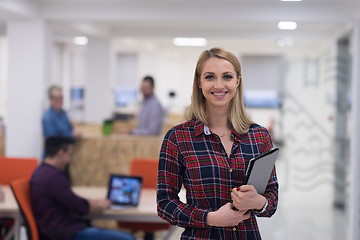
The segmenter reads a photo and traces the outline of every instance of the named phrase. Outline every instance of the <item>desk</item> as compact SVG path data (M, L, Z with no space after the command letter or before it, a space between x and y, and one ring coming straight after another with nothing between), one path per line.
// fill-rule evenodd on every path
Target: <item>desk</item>
M138 207L122 209L120 210L107 210L103 213L95 215L89 216L93 219L101 219L122 220L138 222L153 222L162 223L167 222L161 218L157 215L156 190L154 189L143 189L141 193L140 199ZM76 194L85 198L106 198L106 188L102 187L74 187L73 189Z
M140 197L139 205L137 207L118 210L107 210L103 213L89 216L92 219L99 219L118 220L122 220L136 222L166 223L166 221L159 217L157 213L156 193L156 189L142 189ZM73 189L76 194L85 198L106 198L106 188L102 187L74 187ZM177 228L176 226L172 225L163 239L169 239L176 230ZM181 200L185 202L186 196L186 191L182 189L179 195Z
M7 217L14 218L15 220L13 228L10 231L5 238L5 240L11 239L13 235L15 240L19 240L20 238L20 225L22 220L20 214L17 203L9 186L2 186L2 189L4 193L5 198L3 202L0 202L0 217Z

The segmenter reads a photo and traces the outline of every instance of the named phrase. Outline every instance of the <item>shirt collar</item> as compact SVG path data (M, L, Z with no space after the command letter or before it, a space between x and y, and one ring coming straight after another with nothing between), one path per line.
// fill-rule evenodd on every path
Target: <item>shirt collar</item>
M51 106L50 107L50 111L54 114L60 115L61 114L65 111L62 109L58 112Z
M205 127L206 125L199 120L194 120L194 124L195 136L198 136L204 133L205 133Z
M241 137L242 135L237 132L233 129L232 128L231 134L231 138L236 142L241 142Z
M204 129L203 130L206 136L207 135L211 135L212 133L209 128L205 123L204 125Z
M202 134L209 135L213 134L212 133L208 126L200 121L199 120L195 120L194 126L195 132L195 136L198 136ZM242 135L238 133L233 129L232 128L231 134L231 138L236 142L240 142L241 136Z
M153 93L151 96L150 94L150 96L146 98L144 96L143 101L148 101L156 97L155 96Z

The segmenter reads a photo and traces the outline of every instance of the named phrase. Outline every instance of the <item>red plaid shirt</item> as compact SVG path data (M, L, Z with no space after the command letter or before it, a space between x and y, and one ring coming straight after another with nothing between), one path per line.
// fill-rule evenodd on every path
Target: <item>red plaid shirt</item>
M233 130L231 136L234 142L230 156L227 155L219 137L211 132L207 126L196 119L177 126L168 131L163 141L160 154L157 191L158 215L172 224L185 228L181 239L212 239L216 240L223 239L250 239L254 240L261 239L255 215L262 217L270 217L276 212L278 198L278 186L275 167L272 172L264 195L268 201L268 205L264 213L252 213L250 219L245 220L237 226L229 227L211 227L206 224L207 213L216 210L225 204L231 201L231 189L245 184L246 179L245 172L250 159L272 148L271 138L267 130L259 125L251 125L249 132L245 134L240 134ZM183 184L185 188L187 203L183 203L179 199L178 194Z

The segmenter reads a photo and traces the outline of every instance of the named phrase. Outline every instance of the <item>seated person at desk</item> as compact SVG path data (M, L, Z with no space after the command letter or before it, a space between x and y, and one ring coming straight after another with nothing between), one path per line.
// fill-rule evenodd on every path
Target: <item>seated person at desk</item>
M146 76L143 80L140 88L143 95L143 100L140 112L139 113L137 121L137 127L130 133L137 135L158 135L161 133L163 124L164 112L163 108L161 104L157 98L154 93L154 79L150 76Z
M78 196L72 191L69 180L65 175L64 170L70 159L72 149L73 139L64 137L49 137L45 143L45 160L34 172L30 182L30 189L31 201L36 221L41 235L44 235L44 239L50 239L52 232L60 240L90 240L94 239L111 240L134 240L134 237L130 234L123 232L112 230L90 227L78 217L83 215L99 213L105 210L110 206L110 202L106 199L84 199Z
M62 89L58 86L54 85L49 87L48 91L48 95L50 103L50 107L44 112L42 120L43 134L45 139L52 136L62 136L74 138L80 136L80 133L73 130L73 127L69 119L67 113L63 109L63 94Z

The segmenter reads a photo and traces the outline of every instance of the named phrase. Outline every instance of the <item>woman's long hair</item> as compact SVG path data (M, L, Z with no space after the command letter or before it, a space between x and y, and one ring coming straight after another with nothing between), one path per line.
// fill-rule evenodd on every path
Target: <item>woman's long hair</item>
M235 55L230 52L225 50L221 48L212 48L212 49L204 51L200 56L197 63L194 75L193 90L191 99L191 103L187 109L186 118L189 120L197 119L204 123L208 125L206 114L206 100L199 86L200 82L201 73L203 69L205 63L208 59L213 58L217 58L224 59L228 61L233 65L237 75L236 77L240 79L239 85L235 95L230 102L229 109L227 114L228 120L236 131L241 134L248 132L250 125L254 123L250 118L247 113L244 105L243 88L242 80L241 75L241 67L240 63Z

